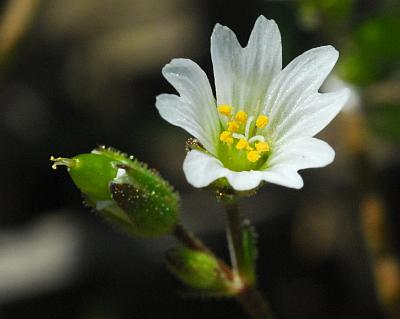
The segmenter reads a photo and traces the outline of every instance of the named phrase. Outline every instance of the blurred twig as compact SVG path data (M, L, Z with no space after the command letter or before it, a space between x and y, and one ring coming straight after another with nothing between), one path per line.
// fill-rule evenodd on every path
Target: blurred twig
M0 64L3 64L6 59L16 46L19 41L26 31L31 22L37 7L41 0L9 0L4 9L0 21Z
M362 113L358 112L348 114L342 114L343 133L346 137L345 144L356 173L355 192L360 201L360 223L363 237L369 258L370 262L370 267L375 284L376 295L387 318L398 319L400 314L400 260L393 245L391 229L388 218L388 212L383 198L376 190L376 177L377 173L371 161L370 146L371 137L367 128L367 122Z
M400 307L400 262L393 249L390 238L390 234L386 218L387 215L384 203L381 197L376 194L367 194L363 200L361 208L361 222L365 240L367 245L370 257L372 270L374 274L374 278L378 297L385 311L389 318L398 318Z
M400 79L390 79L375 83L366 88L363 93L365 99L369 101L372 104L379 104L381 105L386 103L399 104L400 102Z

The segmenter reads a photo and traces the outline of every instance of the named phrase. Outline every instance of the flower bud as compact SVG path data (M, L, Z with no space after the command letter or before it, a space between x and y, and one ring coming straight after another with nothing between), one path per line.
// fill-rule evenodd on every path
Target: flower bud
M54 169L61 165L67 166L69 174L75 184L83 194L86 204L98 210L106 220L132 234L144 236L158 236L169 232L176 223L179 200L178 195L166 181L160 177L158 173L150 169L144 164L113 149L102 147L89 153L77 155L70 159L66 158L52 158Z
M234 288L231 281L228 280L215 257L205 252L183 248L169 250L166 256L168 267L184 284L196 290L221 295L230 295L234 293Z

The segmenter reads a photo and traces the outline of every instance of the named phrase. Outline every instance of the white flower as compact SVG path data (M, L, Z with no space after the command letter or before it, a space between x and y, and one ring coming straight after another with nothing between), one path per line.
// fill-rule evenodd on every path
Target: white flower
M297 170L301 169L326 166L334 160L334 151L326 142L312 137L327 125L338 113L348 97L348 90L321 94L318 90L338 59L338 52L331 46L325 46L312 49L299 56L282 70L282 60L280 32L275 22L260 15L256 22L246 47L242 48L233 32L227 27L217 24L211 37L211 50L216 90L216 101L206 75L196 63L187 59L174 59L162 69L165 78L173 85L180 95L162 94L157 97L156 106L163 118L172 124L181 127L199 140L205 150L192 150L188 153L183 165L184 172L189 183L196 187L204 187L216 180L225 177L233 188L240 191L251 190L264 181L294 188L302 188L303 181Z

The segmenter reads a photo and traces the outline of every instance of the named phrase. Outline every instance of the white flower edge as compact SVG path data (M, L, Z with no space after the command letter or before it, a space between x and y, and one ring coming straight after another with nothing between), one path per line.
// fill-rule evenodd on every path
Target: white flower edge
M257 20L247 47L241 48L235 35L229 28L219 25L215 27L212 37L211 49L216 86L217 104L206 75L195 62L185 59L174 59L164 67L163 74L178 92L180 96L164 94L157 97L156 106L163 118L172 124L183 128L198 139L205 148L205 152L197 151L189 152L184 162L183 169L189 183L196 187L205 187L219 178L226 177L231 186L238 191L250 190L256 187L263 181L297 189L303 187L303 181L297 170L315 167L324 167L334 160L334 151L328 144L312 137L320 131L339 113L349 96L349 90L345 89L337 92L319 93L319 89L338 59L338 52L331 46L323 46L306 51L291 62L281 72L281 48L279 31L274 21L261 16ZM244 171L238 172L225 168L217 157L219 122L216 106L225 103L236 105L250 92L264 102L256 107L261 109L270 117L270 123L264 130L262 134L272 141L272 151L265 165L259 171ZM248 83L258 83L255 89L242 82L246 78L255 73L257 81ZM273 59L268 62L268 55ZM266 41L272 45L265 45Z
M331 163L335 156L334 150L324 141L312 137L310 138L300 138L287 143L273 153L268 161L268 165L265 170L255 171L242 171L238 172L227 169L223 165L218 159L202 151L193 150L188 153L183 164L183 169L188 182L194 186L200 188L207 186L216 180L225 177L233 188L238 191L246 191L256 188L263 181L272 183L291 188L299 189L303 187L303 180L297 171L301 169L322 167Z

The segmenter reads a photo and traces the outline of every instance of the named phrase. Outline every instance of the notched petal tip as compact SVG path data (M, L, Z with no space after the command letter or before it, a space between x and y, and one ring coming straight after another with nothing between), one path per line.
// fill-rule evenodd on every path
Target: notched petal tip
M191 61L193 60L182 58L174 58L162 68L162 73L164 76L165 77L170 74L178 74L177 69L180 68L187 68L187 65L195 62Z
M273 19L270 20L261 15L256 21L250 35L247 46L257 37L261 42L265 41L266 42L270 42L277 39L280 46L281 41L281 37L278 25L276 23ZM268 43L269 46L274 43ZM258 42L256 46L260 45Z
M262 24L267 25L271 24L270 25L278 26L277 25L274 19L267 19L264 15L260 15L256 20L255 25Z
M232 31L229 27L219 24L221 23L216 23L213 29L213 31L211 35L211 42L213 45L213 42L218 41L222 41L223 38L233 39L230 41L233 41L237 43L238 44L239 43L235 34L233 30Z
M325 56L325 60L330 60L328 61L334 65L335 65L337 61L339 56L339 52L336 48L331 45L327 45L323 46L317 47L308 51L311 52L315 53L320 56Z
M211 39L213 39L219 32L223 31L227 32L225 31L233 31L229 29L229 28L225 26L220 24L221 23L216 23L214 27L211 35Z

